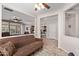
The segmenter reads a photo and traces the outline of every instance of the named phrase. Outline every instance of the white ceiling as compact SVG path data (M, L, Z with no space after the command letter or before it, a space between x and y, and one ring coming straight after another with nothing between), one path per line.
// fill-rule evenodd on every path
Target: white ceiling
M53 15L55 16L52 16L41 18L41 24L43 22L52 23L57 21L58 19L58 15Z
M71 8L66 11L68 12L79 12L79 3L77 4Z
M33 16L38 15L44 14L52 11L53 12L58 10L62 8L69 3L48 3L48 4L51 8L50 9L46 9L38 11L35 11L34 9L35 3L6 3L2 5L5 5L3 6L10 7L12 9L25 13L25 14Z

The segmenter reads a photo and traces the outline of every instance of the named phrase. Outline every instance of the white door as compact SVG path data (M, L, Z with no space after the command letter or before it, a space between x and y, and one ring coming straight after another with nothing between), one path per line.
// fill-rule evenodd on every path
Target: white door
M48 29L48 38L51 39L57 39L57 28L56 24L49 24Z

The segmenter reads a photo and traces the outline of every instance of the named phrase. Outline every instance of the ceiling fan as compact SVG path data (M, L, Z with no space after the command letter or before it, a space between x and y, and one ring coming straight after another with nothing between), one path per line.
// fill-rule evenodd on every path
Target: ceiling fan
M37 3L35 6L35 11L46 8L46 9L50 9L50 6L46 3Z
M15 22L18 22L23 21L18 17L14 16L13 19Z

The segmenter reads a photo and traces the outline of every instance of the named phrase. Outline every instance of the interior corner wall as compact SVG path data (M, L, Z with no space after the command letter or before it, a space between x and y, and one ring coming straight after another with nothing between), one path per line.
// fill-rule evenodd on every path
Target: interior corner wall
M60 12L58 15L58 48L64 49L67 53L72 52L76 55L79 55L79 38L68 36L65 35L65 20L64 13Z
M41 37L40 30L40 17L36 16L35 21L35 36L36 38L40 38Z
M67 53L72 52L77 56L79 56L79 38L75 37L73 37L65 35L65 17L62 15L65 15L61 12L64 12L62 11L58 13L58 48L60 48L66 51ZM67 6L68 8L69 9L70 8L75 5L70 5L72 6ZM65 11L68 9L65 10L64 11Z
M21 24L21 34L24 34L25 30L25 25Z
M61 45L63 44L61 44L64 37L64 12L58 12L58 48L62 48Z
M62 48L68 52L69 54L69 52L73 52L76 56L79 56L79 38L78 37L68 36L64 34L62 35L64 35L62 39L60 41L62 42L60 44L61 48ZM74 18L76 19L74 20L79 20L78 18ZM79 25L78 24L79 23L76 23L77 25L75 27ZM65 21L62 22L65 23ZM64 26L66 25L64 24L63 24ZM64 28L63 30L65 31ZM78 16L77 15L77 17L78 17ZM66 20L66 19L65 18L65 20ZM77 28L78 28L79 27L77 27ZM78 22L78 21L77 21L77 22Z
M76 14L70 14L70 16L68 15L66 15L65 20L66 18L65 23L65 28L66 26L65 34L71 36L75 36L76 34L76 23L77 25L76 20ZM71 28L68 26L71 25Z
M59 13L59 17L58 20L59 18L58 23L58 33L59 31L58 35L58 39L59 37L58 42L58 47L66 51L67 53L72 52L77 56L79 56L79 38L65 35L65 17L63 15L65 14Z
M2 36L2 4L0 4L0 40Z

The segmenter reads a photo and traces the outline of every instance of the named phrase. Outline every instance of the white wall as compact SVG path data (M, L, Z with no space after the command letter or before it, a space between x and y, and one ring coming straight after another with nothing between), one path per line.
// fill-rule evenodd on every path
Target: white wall
M61 48L65 49L67 52L73 52L74 54L79 56L79 38L73 37L68 36L64 35L64 39L62 40L61 38Z
M65 30L66 31L65 34L71 36L77 36L75 35L76 33L76 29L75 31L76 27L76 14L66 14L66 15L65 19L66 17L65 24L66 27ZM69 25L71 25L70 29L69 26Z
M79 25L79 12L69 13L69 15L66 15L66 17L65 18L67 19L65 20L65 27L67 28L65 30L65 34L69 36L79 37L79 26L78 25ZM68 27L69 25L71 25L71 28ZM69 15L70 15L70 16Z
M64 20L65 19L64 16L64 12L60 11L59 13L58 11L58 48L62 48L62 46L61 45L63 44L61 44L63 39L64 39L64 29L65 25Z
M2 25L1 27L2 23L2 4L0 2L0 39L2 36Z
M48 26L47 27L47 30L46 37L50 39L58 39L58 25L57 27L58 23L58 19L57 15L55 16L49 16L41 19L41 26L44 25Z
M79 11L78 14L78 18L77 19L78 21L77 25L79 25ZM78 38L79 36L79 26L77 26L78 28L78 33L77 31L78 34Z
M35 23L35 36L36 38L40 38L41 36L40 25L40 20L39 16L36 16Z
M62 14L59 14L59 26L58 24L59 27L59 31L58 29L59 33L58 36L59 34L58 38L59 36L58 41L58 47L66 51L67 53L72 52L76 55L79 55L79 38L74 37L65 35L65 27L64 29L65 25L65 19L63 15L64 15L64 12L62 16Z
M57 24L55 23L51 24L48 24L48 31L47 35L48 33L47 38L52 39L56 39L57 41L58 37L57 34L58 36L57 28Z
M65 35L65 27L64 29L65 25L65 17L62 15L64 15L64 11L63 14L59 14L59 19L58 17L59 23L59 37L58 35L59 39L58 42L59 40L58 45L58 47L63 49L67 52L70 53L68 52L73 52L74 54L79 56L79 38ZM70 6L70 8L71 8L71 7Z

